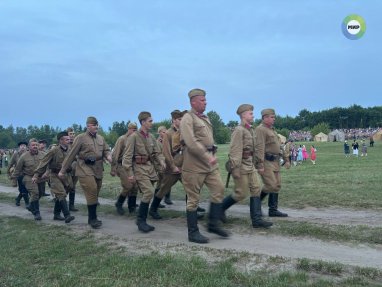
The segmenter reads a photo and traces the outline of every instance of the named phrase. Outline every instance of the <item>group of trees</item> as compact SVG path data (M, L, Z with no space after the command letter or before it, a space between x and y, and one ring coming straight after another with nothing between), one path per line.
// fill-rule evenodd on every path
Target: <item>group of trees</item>
M317 112L311 112L305 109L299 112L296 117L285 116L287 117L276 116L275 127L277 131L287 137L292 130L310 130L313 135L321 132L328 133L331 129L341 128L346 129L357 128L382 127L382 106L364 108L358 105L354 105L347 108L334 108ZM28 128L18 127L14 128L12 125L6 128L0 125L0 148L14 148L17 144L20 141L32 138L43 139L47 140L48 144L56 143L56 135L61 129L52 127L48 125L44 125L40 127L30 125ZM214 134L216 143L227 143L230 139L231 130L240 123L238 121L232 120L225 124L217 112L211 111L207 113L213 126ZM113 146L119 136L123 135L126 132L129 122L114 122L112 126L105 130L101 127L99 131L105 138L107 142ZM160 122L156 122L153 127L153 132L156 133L158 127L162 125L168 128L171 126L171 120L167 119ZM77 133L84 131L85 127L74 123L72 126ZM260 120L257 120L255 124L259 124Z

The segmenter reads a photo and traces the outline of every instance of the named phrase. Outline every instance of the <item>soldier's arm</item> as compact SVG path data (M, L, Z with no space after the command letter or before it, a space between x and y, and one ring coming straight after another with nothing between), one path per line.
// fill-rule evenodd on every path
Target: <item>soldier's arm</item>
M12 175L10 176L13 178L18 178L18 177L23 175L23 171L22 171L24 164L24 158L22 155L17 162L16 167L15 165L15 169ZM24 152L23 156L25 154Z
M126 146L124 152L122 161L122 165L127 171L129 177L135 176L134 175L133 165L134 147L135 147L136 135L134 134L130 136L129 136L126 142Z
M123 151L122 149L123 143L123 139L121 136L116 142L113 150L111 154L112 159L111 166L111 170L115 172L117 172L116 171L118 164L118 159Z
M7 173L10 174L10 169L16 165L16 153L14 153L11 158L10 162L7 169Z
M261 129L257 128L255 130L255 148L254 155L255 161L255 167L258 169L264 169L264 165L265 147L265 134Z
M180 132L181 130L181 136L187 148L187 151L194 155L196 157L202 158L201 159L206 162L209 162L212 156L211 155L207 150L205 146L198 140L196 138L194 134L193 124L193 120L191 115L187 114L182 118Z
M233 168L240 168L242 162L243 144L243 132L240 128L236 128L233 132L231 136L231 141L229 153L229 157L232 169Z
M46 153L41 160L37 168L35 169L33 178L37 178L39 177L45 173L48 165L51 160L56 152L56 148L53 148Z
M72 162L75 160L76 156L79 152L82 144L80 136L77 136L74 140L72 147L69 151L62 164L61 171L60 169L60 174L65 174L66 170L70 167L71 167Z
M153 136L151 135L152 140L154 145L153 146L153 150L152 155L150 155L154 160L159 167L165 168L165 159L160 149L159 145Z
M162 152L165 159L166 165L173 171L177 169L177 168L174 163L174 160L172 154L171 135L166 133L166 134L163 139L163 147Z

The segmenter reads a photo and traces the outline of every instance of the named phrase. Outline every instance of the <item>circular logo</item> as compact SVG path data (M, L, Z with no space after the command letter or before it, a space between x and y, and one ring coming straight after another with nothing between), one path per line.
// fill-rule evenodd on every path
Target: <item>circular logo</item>
M342 25L342 31L345 36L349 39L354 40L360 39L364 34L366 29L366 25L364 20L362 17L358 15L353 14L348 16L343 20Z

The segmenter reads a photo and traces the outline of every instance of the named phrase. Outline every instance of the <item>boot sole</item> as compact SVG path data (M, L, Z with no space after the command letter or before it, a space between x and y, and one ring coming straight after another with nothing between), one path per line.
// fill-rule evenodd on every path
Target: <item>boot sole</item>
M191 242L201 244L205 244L209 243L209 240L202 241L194 240L193 240L189 238L189 240L188 238L189 242Z
M216 230L208 228L207 230L208 232L216 234L222 237L226 238L230 237L230 233L224 230Z
M70 216L69 218L64 219L65 221L65 223L69 223L75 219L75 217L74 216Z

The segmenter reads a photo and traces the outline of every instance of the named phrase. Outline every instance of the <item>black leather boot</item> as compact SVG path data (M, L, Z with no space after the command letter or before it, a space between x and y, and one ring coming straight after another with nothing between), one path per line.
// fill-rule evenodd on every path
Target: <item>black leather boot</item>
M16 206L20 206L20 202L22 197L22 195L20 192L19 194L15 199L15 204Z
M188 236L188 240L191 242L199 243L200 244L204 244L209 242L209 239L201 234L199 231L199 229L197 223L197 211L187 211L187 216Z
M152 226L147 224L146 221L149 207L149 203L145 203L141 202L139 208L138 214L136 222L137 225L139 230L145 233L152 231L156 228Z
M172 191L168 192L165 196L164 202L168 205L172 205L173 203L171 199L171 192Z
M92 228L97 229L101 227L102 225L102 221L98 220L97 217L96 212L97 204L92 204L94 205L88 205L88 223Z
M126 196L120 195L119 196L115 204L116 209L118 214L120 215L124 215L125 212L123 208L123 205L126 199Z
M229 196L225 197L222 203L222 207L221 220L224 224L225 223L227 222L227 218L225 212L226 210L236 203L236 202L230 194Z
M40 221L42 219L40 214L39 207L39 201L37 200L35 201L34 202L34 219L38 221Z
M137 205L136 202L137 197L135 196L128 196L128 209L130 214L133 213L135 213Z
M268 194L268 193L261 191L260 198L262 202L263 200Z
M268 203L269 209L269 216L272 217L288 217L288 214L281 212L278 209L278 193L269 193Z
M260 197L250 197L250 214L253 228L268 228L273 225L273 223L266 221L262 219L261 206L261 201Z
M155 195L155 194L161 189L157 188L154 190L154 197ZM161 204L159 204L158 208L165 208L165 205Z
M220 203L210 203L209 221L208 224L208 232L214 233L220 236L224 237L228 237L230 236L229 232L223 229L220 225L222 210L222 204Z
M65 220L65 218L61 216L61 206L59 201L56 197L54 208L54 215L53 220L56 220L61 221Z
M70 215L70 214L67 203L66 199L63 199L59 201L59 203L60 205L65 218L64 217L65 223L68 223L75 219L75 217Z
M159 198L154 195L154 197L149 210L149 213L152 218L157 220L162 219L162 218L158 212L158 208L162 199Z
M76 209L74 205L75 199L75 191L71 192L69 192L69 210L75 212L79 210L77 208Z
M22 193L22 196L24 200L26 209L28 209L30 203L29 202L29 197L28 193Z

